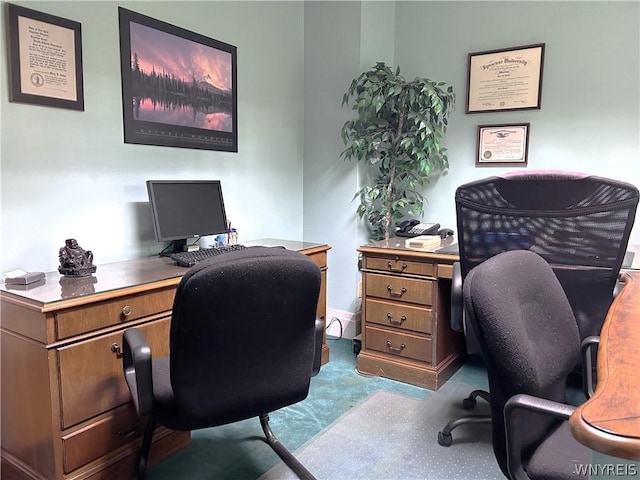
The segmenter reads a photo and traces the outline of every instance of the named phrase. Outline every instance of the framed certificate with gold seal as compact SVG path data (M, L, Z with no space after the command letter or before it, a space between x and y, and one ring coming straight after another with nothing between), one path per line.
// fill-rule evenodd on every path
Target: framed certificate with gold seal
M530 123L523 123L521 124L478 125L478 132L476 162L476 166L488 165L495 166L526 166L528 161L528 150Z

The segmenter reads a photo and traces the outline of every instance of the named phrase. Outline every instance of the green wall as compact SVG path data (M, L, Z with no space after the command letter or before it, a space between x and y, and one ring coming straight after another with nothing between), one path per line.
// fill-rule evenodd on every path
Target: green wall
M528 169L564 169L611 177L640 185L640 3L611 1L525 2L473 2L400 2L396 14L396 59L409 76L425 76L451 83L457 93L457 105L446 140L451 167L449 173L426 191L430 202L426 218L453 226L455 217L452 193L457 185L466 181L518 169L514 167L475 167L477 125L531 122ZM516 112L465 114L468 53L545 42L545 53L541 109ZM640 229L636 228L634 243L640 243Z
M2 271L20 267L29 270L54 270L58 267L57 253L66 238L75 237L84 248L93 250L96 264L156 253L164 246L155 242L144 181L148 179L182 178L221 179L229 218L239 230L240 240L264 237L302 237L303 77L303 4L294 2L179 2L45 1L41 2L19 2L22 6L81 22L82 29L85 112L80 112L8 102L7 76L2 74L2 147ZM233 153L123 144L118 19L118 5L237 46L238 54L239 153ZM2 66L6 65L6 52L3 44Z
M154 241L144 181L150 178L221 178L230 219L240 230L240 241L271 236L329 243L329 315L348 315L358 310L356 248L368 239L355 213L354 193L369 176L364 167L341 160L340 126L354 114L340 103L351 79L380 60L400 66L406 77L423 76L453 84L459 100L446 139L451 165L450 171L424 190L429 202L425 218L451 227L455 221L453 192L461 182L514 170L508 167L475 168L476 129L479 124L531 122L529 169L567 169L608 176L640 185L639 139L640 123L640 4L634 1L576 2L459 2L412 1L402 2L142 1L134 2L52 1L14 3L82 22L85 99L84 113L8 102L6 69L2 68L1 130L1 269L54 270L57 266L57 251L67 237L76 237L82 246L94 250L96 264L155 253L162 247ZM123 144L117 14L118 5L238 46L239 150L238 154ZM546 47L541 110L467 115L464 110L468 53L545 41ZM640 243L639 227L635 228L631 242ZM6 65L6 49L2 35L2 66Z
M460 183L519 169L515 167L475 167L477 125L525 122L531 123L528 169L570 170L611 177L640 185L640 3L628 1L511 2L407 1L391 3L395 7L389 12L387 2L362 2L359 15L345 16L335 13L330 27L320 28L312 39L308 27L315 19L305 6L305 61L325 43L341 45L332 61L352 62L347 75L329 79L326 91L331 96L316 98L312 102L323 105L323 116L313 126L309 121L310 93L305 89L305 138L314 137L314 147L305 141L305 234L309 224L324 232L322 238L333 246L330 256L329 307L353 313L359 307L355 292L358 279L354 250L367 240L366 233L354 213L356 205L351 198L368 176L363 166L348 165L346 171L338 153L344 149L339 137L339 129L351 113L339 107L342 95L353 78L379 60L399 65L407 78L419 76L447 82L454 86L458 100L445 141L451 169L423 190L428 200L424 219L455 227L454 191ZM541 109L516 112L465 114L468 53L531 44L546 43ZM313 162L313 171L325 175L323 193L308 194L306 186L316 181L316 176L306 177L308 162ZM630 243L640 244L640 227L636 225ZM350 30L360 33L359 40L347 35ZM334 129L334 136L315 136ZM386 28L391 22L393 27L391 36Z

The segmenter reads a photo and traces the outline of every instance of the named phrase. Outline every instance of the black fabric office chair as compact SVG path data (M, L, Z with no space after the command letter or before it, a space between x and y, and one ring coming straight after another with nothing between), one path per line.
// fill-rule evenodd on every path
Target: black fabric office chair
M591 459L591 451L572 437L567 420L575 408L566 403L567 378L580 358L581 350L580 333L572 309L562 287L553 271L544 259L531 251L519 250L498 254L471 270L464 282L464 300L467 322L473 326L488 372L493 431L492 436L494 453L503 473L511 479L576 479L577 465L587 465Z
M319 268L305 255L276 247L251 247L244 250L226 253L198 264L187 271L177 289L173 307L170 331L170 357L152 359L150 348L139 330L132 328L124 331L124 372L138 415L149 417L140 452L137 473L139 480L144 478L152 439L156 423L174 430L187 431L226 424L258 416L267 441L288 466L301 478L314 478L276 438L270 428L268 413L307 398L311 377L320 370L323 323L315 318L321 279Z
M525 171L501 176L492 176L459 186L455 194L460 262L454 269L451 327L455 330L465 332L468 353L475 354L479 352L473 328L465 322L461 300L463 281L472 269L487 259L501 252L513 250L530 250L539 254L551 265L567 295L579 328L581 339L598 334L614 295L617 278L626 250L638 203L639 193L636 187L627 183L600 177L567 172ZM469 415L448 422L438 434L438 442L445 447L452 444L452 430L465 423L491 423L490 416ZM476 396L488 399L488 392L475 390L462 402L466 409L474 408Z

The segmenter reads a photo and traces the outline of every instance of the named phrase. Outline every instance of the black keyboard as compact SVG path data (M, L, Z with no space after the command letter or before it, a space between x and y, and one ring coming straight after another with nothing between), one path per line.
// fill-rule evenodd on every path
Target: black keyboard
M171 259L177 262L178 266L189 267L193 266L201 261L215 256L234 251L244 250L248 247L238 244L226 245L221 247L201 249L193 251L176 252L170 255Z

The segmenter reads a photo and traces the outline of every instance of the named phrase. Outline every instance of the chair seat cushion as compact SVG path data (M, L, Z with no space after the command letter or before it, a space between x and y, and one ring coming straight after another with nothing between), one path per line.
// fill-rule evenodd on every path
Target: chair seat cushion
M154 359L152 364L154 409L156 420L162 425L173 430L184 431L189 431L200 428L208 427L212 427L228 423L228 420L224 417L210 419L206 421L193 416L188 412L180 410L170 380L170 356Z
M578 473L577 465L585 465L591 462L591 450L577 442L573 437L570 431L568 422L564 421L539 445L530 459L526 468L528 476L532 479L559 480L576 477Z

